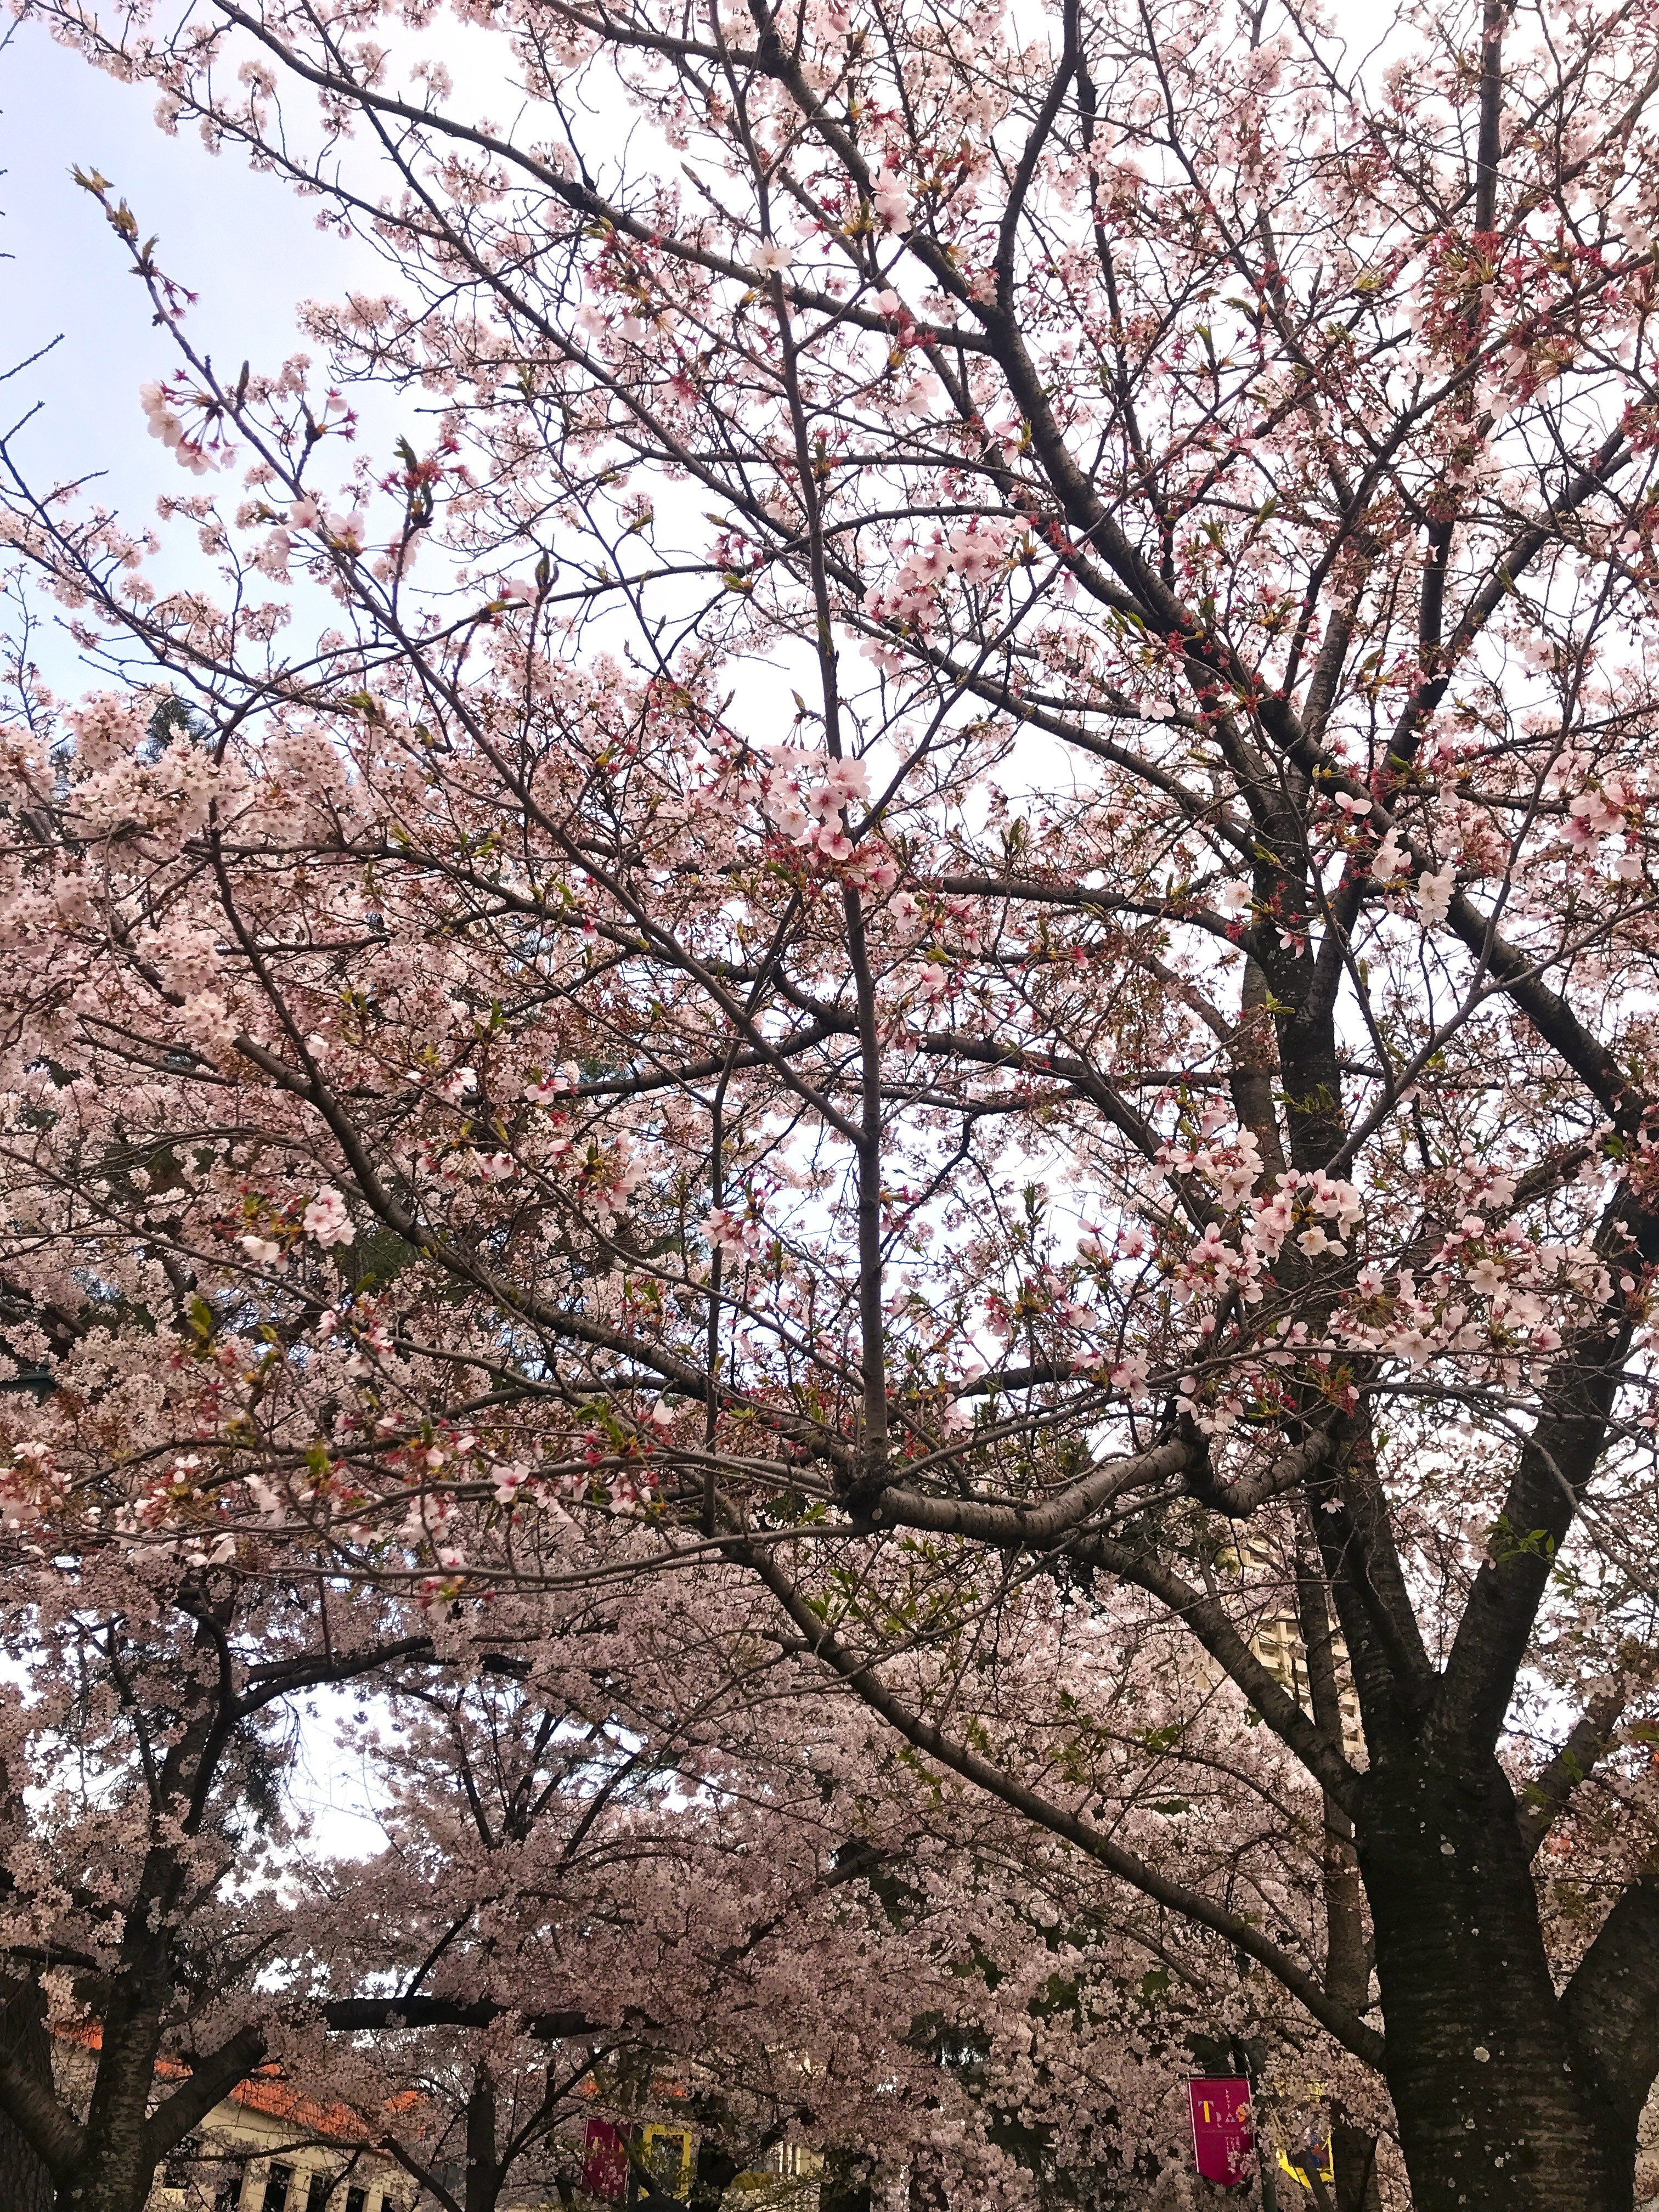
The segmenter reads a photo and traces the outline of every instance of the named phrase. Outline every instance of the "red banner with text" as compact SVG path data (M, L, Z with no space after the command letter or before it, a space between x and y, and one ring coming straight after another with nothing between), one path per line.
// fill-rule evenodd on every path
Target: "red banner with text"
M1242 2077L1196 2077L1188 2082L1195 2161L1200 2177L1225 2186L1241 2185L1247 2179L1254 2147L1248 2079Z
M627 2148L622 2131L612 2123L590 2118L585 2130L582 2191L589 2197L608 2203L621 2203L627 2196L629 2168Z

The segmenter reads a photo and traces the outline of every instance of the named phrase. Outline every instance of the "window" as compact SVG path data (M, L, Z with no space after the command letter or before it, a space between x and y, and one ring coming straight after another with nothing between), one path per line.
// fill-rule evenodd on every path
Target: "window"
M331 2187L331 2177L324 2172L313 2172L309 2179L305 2212L325 2212Z
M265 2185L261 2212L287 2212L293 2169L286 2165L271 2164Z
M366 2191L361 2187L351 2187L347 2190L345 2212L366 2212Z

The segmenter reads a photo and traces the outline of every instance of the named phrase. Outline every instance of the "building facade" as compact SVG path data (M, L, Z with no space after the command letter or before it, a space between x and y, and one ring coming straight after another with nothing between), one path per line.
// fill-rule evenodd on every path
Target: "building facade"
M413 2180L392 2158L362 2145L363 2121L347 2107L314 2102L279 2080L263 2075L240 2084L165 2163L149 2201L149 2212L411 2212L417 2194Z

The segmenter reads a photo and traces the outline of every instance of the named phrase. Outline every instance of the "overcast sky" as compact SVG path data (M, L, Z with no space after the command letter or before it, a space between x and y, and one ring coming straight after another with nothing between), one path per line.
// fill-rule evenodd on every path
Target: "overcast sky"
M11 258L0 265L6 368L62 333L53 354L4 386L8 428L36 400L42 409L16 447L28 470L61 477L89 468L109 469L122 501L181 488L179 470L144 434L137 386L173 368L172 349L151 324L148 300L94 200L71 180L73 165L98 168L131 203L144 234L157 234L161 266L200 295L188 326L223 367L251 356L271 366L296 346L294 303L302 296L338 295L362 252L317 230L312 213L272 178L254 176L234 152L211 157L189 131L169 141L153 124L154 93L117 84L24 23L0 57L0 141L5 154L0 242Z
M198 295L185 319L188 333L232 379L245 358L269 369L297 349L313 351L297 330L295 303L307 297L337 297L379 264L362 246L318 230L313 212L274 177L255 175L235 151L210 155L191 130L170 139L154 124L155 92L116 83L26 21L0 54L0 146L4 151L0 228L0 370L12 369L56 338L51 351L0 385L0 420L9 437L14 464L36 490L98 474L90 493L137 530L153 520L158 495L230 489L241 477L191 480L148 430L137 396L141 384L173 374L179 362L95 200L73 181L72 168L98 169L131 207L145 238L155 234L160 268ZM36 658L59 696L75 695L94 681L58 619L36 642ZM197 558L193 540L174 536L165 568Z

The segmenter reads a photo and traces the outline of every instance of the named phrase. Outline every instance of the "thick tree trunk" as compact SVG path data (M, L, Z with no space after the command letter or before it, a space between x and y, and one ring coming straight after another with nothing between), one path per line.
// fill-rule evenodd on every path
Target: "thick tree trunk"
M58 2185L54 2212L144 2212L155 2172L125 2141L110 2144L107 2156L94 2148L72 2178Z
M123 2160L108 2166L91 2158L72 2178L58 2184L54 2202L54 2212L143 2212L150 2189L150 2179L135 2189L131 2179L130 2161Z
M1635 2117L1601 2094L1558 2002L1540 1934L1534 1887L1508 1782L1495 1759L1454 1780L1412 1759L1367 1776L1357 1840L1373 1921L1388 2045L1387 2070L1416 2212L1630 2212L1633 2193Z
M48 2091L52 2086L50 2039L46 2029L45 1996L36 1983L0 1981L0 2050ZM54 2191L50 2172L15 2128L0 2116L0 2205L7 2212L52 2212Z
M740 2170L739 2162L720 2136L706 2129L699 2141L690 2199L690 2212L719 2212L726 2193Z
M1351 1819L1328 1792L1323 1800L1322 1882L1326 1918L1325 1987L1328 1995L1356 2017L1363 2017L1370 2006L1370 1959L1368 1946L1364 1895ZM1318 1559L1316 1537L1310 1529L1303 1536L1297 1572L1297 1603L1314 1717L1332 1742L1342 1742L1345 1725L1329 1602ZM1340 2109L1332 2112L1333 2197L1335 2212L1382 2212L1376 2137L1369 2130L1351 2124Z
M155 2077L155 2061L160 2042L160 2013L153 2007L127 2003L116 1997L106 2006L103 2039L86 2124L85 2149L71 2178L58 2185L58 2212L144 2212L157 2166L147 2139L145 2124Z

